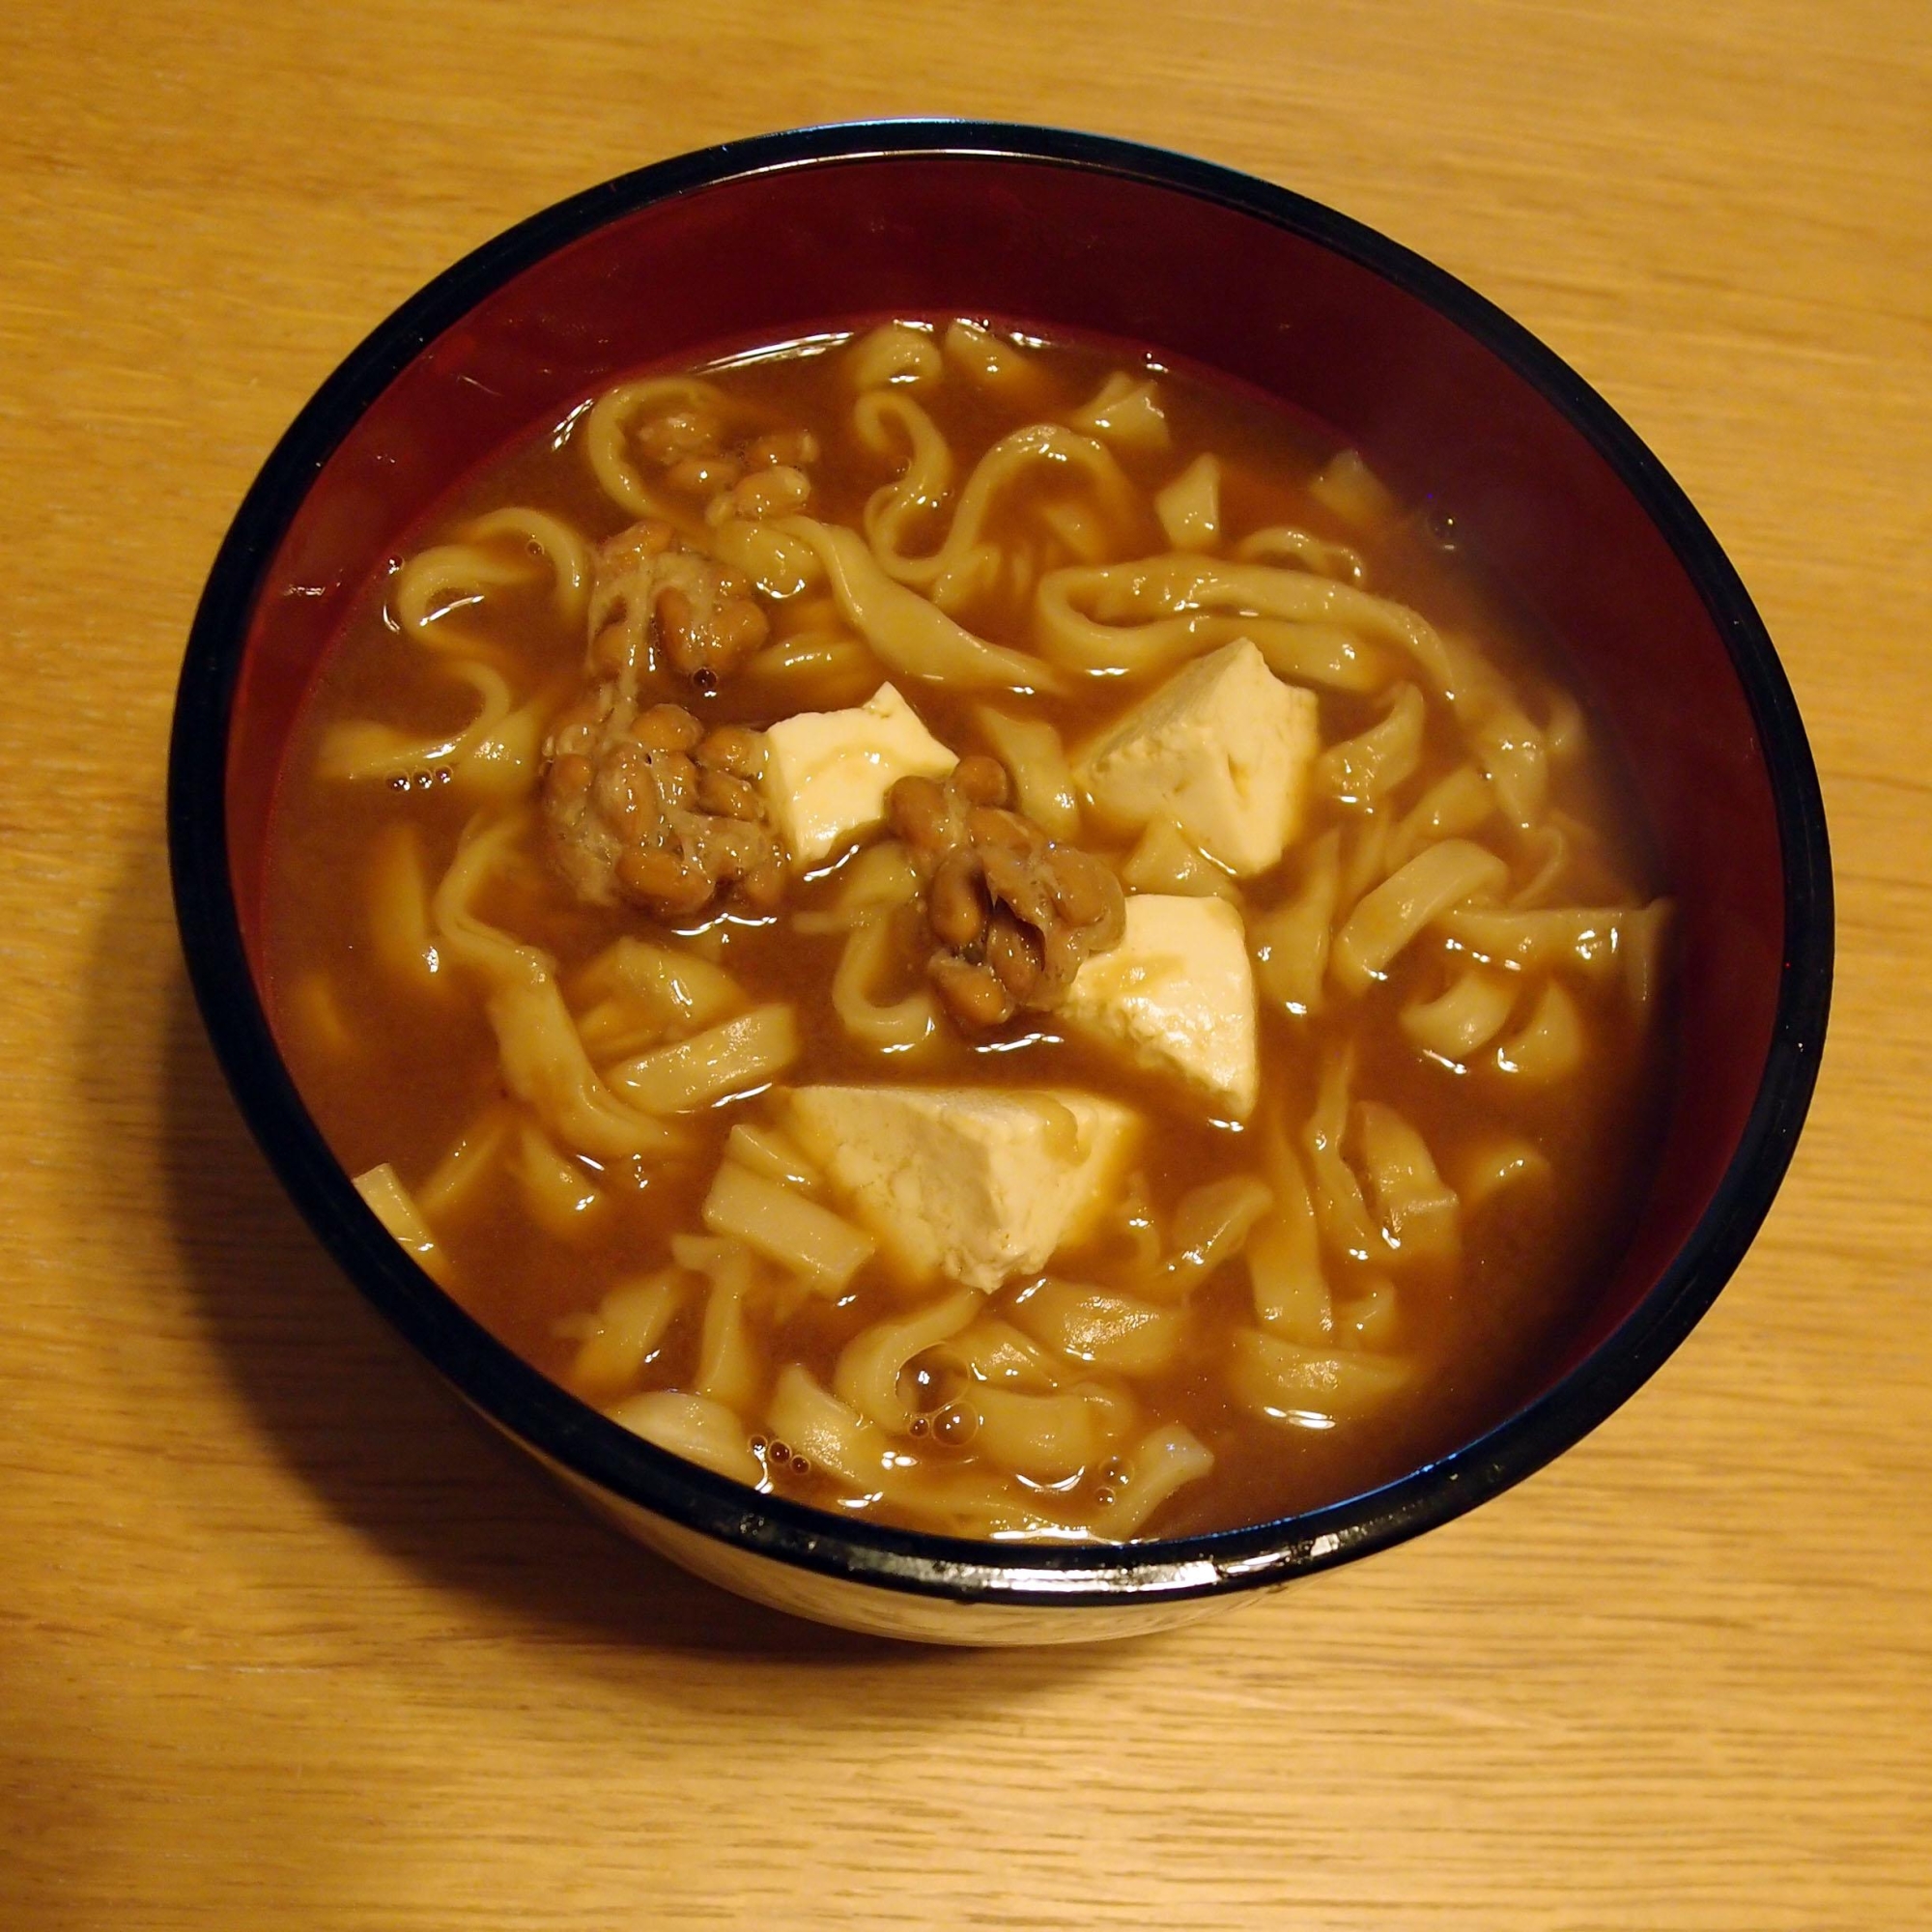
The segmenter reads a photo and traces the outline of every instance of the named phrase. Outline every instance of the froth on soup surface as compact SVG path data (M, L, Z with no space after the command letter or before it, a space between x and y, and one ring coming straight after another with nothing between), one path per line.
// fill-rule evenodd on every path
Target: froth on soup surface
M356 608L306 707L276 805L264 928L274 1025L306 1102L383 1222L466 1308L537 1366L643 1437L732 1478L838 1512L961 1536L1119 1539L1225 1528L1339 1500L1418 1466L1510 1412L1577 1326L1632 1208L1658 1093L1668 926L1627 800L1552 653L1457 546L1446 520L1394 500L1359 458L1243 393L1084 345L917 318L611 389L500 456L437 509Z

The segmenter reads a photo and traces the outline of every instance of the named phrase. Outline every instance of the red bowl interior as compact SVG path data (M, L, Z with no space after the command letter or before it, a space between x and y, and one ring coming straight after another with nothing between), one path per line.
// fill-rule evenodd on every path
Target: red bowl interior
M1773 1045L1785 937L1784 887L1776 806L1751 707L1718 625L1670 544L1595 445L1540 388L1436 307L1324 243L1173 186L1037 160L938 154L837 160L743 176L651 203L582 237L499 286L420 353L355 423L309 491L262 582L232 717L226 804L233 888L251 953L260 915L267 818L295 713L356 590L431 501L506 441L639 364L695 362L722 343L792 338L878 312L952 310L1125 339L1225 372L1314 414L1358 447L1405 497L1434 496L1560 640L1622 747L1680 911L1680 1062L1654 1182L1636 1233L1552 1384L1627 1317L1692 1233L1739 1146Z

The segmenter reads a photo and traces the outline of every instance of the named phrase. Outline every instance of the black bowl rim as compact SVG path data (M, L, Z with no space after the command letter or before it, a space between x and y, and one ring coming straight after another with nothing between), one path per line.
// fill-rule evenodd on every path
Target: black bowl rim
M1791 689L1764 627L1731 563L1682 490L1615 411L1549 349L1462 281L1370 228L1288 189L1188 156L1109 136L963 119L835 124L734 141L645 167L572 196L514 226L441 273L376 327L319 388L271 452L224 538L194 619L180 681L170 750L167 816L176 912L193 989L218 1059L245 1121L299 1210L358 1289L473 1406L548 1460L611 1495L728 1547L848 1582L961 1604L1147 1605L1278 1584L1392 1545L1452 1519L1529 1475L1591 1431L1645 1382L1700 1318L1744 1257L1786 1171L1815 1085L1830 1002L1834 931L1828 835L1817 775ZM225 789L230 714L256 596L269 562L312 482L359 416L411 360L485 297L554 250L647 204L761 173L917 156L1044 163L1107 174L1217 204L1320 243L1422 299L1504 361L1590 440L1664 536L1722 636L1760 736L1783 857L1785 949L1772 1044L1739 1147L1695 1229L1641 1301L1593 1352L1558 1383L1470 1443L1382 1488L1300 1516L1189 1539L1114 1546L991 1544L890 1529L755 1493L646 1444L544 1378L465 1314L386 1235L332 1157L279 1061L248 967L229 880Z

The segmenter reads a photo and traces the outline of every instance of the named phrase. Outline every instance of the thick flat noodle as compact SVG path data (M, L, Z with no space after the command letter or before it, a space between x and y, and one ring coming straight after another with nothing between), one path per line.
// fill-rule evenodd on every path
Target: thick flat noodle
M356 1041L344 1013L340 993L333 978L325 970L310 969L294 978L279 993L280 1017L294 1037L331 1061L346 1061L355 1054Z
M502 976L486 998L485 1010L497 1038L499 1062L506 1090L530 1107L557 1138L576 1151L607 1159L666 1152L678 1143L669 1126L623 1103L601 1080L590 1064L554 978L548 972L530 980Z
M1349 1052L1332 1053L1324 1063L1316 1103L1302 1136L1311 1198L1322 1235L1331 1247L1360 1263L1386 1257L1386 1244L1370 1212L1359 1182L1342 1151L1349 1122L1353 1067Z
M885 1433L846 1403L818 1384L803 1367L792 1362L779 1371L766 1410L766 1423L774 1438L816 1467L839 1478L852 1494L875 1497L884 1493L890 1441Z
M701 1209L703 1224L717 1236L736 1239L785 1269L818 1294L838 1295L874 1253L876 1244L869 1235L785 1184L727 1159L720 1168Z
M627 936L614 941L573 978L572 997L589 1005L579 1025L587 1049L605 1059L622 1058L669 1038L682 1038L745 1009L752 1003L739 982L718 965L686 949Z
M906 544L910 526L940 509L949 491L951 457L943 439L917 404L904 396L875 395L861 399L858 414L895 421L911 444L907 467L898 481L874 494L866 513L867 534L881 568L895 581L928 591L940 604L951 605L955 597L989 581L999 568L1002 550L986 541L986 526L997 499L1029 472L1039 469L1082 471L1107 500L1118 504L1130 498L1131 488L1111 453L1094 439L1053 424L1033 424L1002 438L979 460L960 494L954 514L938 548L925 554L912 554Z
M509 805L532 796L539 779L544 736L555 709L554 692L540 692L494 724L480 728L472 725L457 754L444 761L450 772L453 791L468 800Z
M1174 551L1209 551L1218 543L1221 531L1220 488L1221 469L1218 457L1204 453L1158 492L1154 499L1155 513Z
M980 1383L1036 1393L1059 1389L1068 1378L1067 1365L1053 1356L1011 1323L988 1315L932 1351L935 1360L958 1368Z
M905 844L893 838L863 849L843 867L840 892L835 905L794 915L792 924L796 931L812 935L852 931L883 915L911 904L921 891L919 872Z
M1581 707L1575 696L1559 687L1549 693L1548 718L1541 731L1551 763L1562 767L1577 762L1589 748L1590 734Z
M1463 764L1430 786L1403 815L1389 838L1385 861L1391 871L1398 869L1426 845L1448 838L1464 836L1482 827L1495 810L1495 801L1488 781L1476 765Z
M1321 1010L1340 888L1340 831L1331 827L1308 848L1301 882L1293 896L1250 924L1250 944L1256 959L1258 990L1293 1017L1304 1018Z
M1200 623L1199 643L1208 650L1239 637L1255 642L1271 671L1281 678L1360 695L1373 695L1385 688L1398 664L1386 646L1368 642L1338 625L1250 617L1217 617Z
M1480 895L1493 895L1507 886L1508 872L1504 863L1486 848L1466 840L1446 840L1427 848L1367 895L1352 910L1334 942L1330 967L1340 985L1357 994L1384 973L1392 960L1436 917Z
M656 1446L750 1487L765 1488L763 1466L752 1449L742 1420L724 1406L696 1393L662 1390L631 1396L606 1411L610 1418Z
M494 591L530 584L547 573L551 579L551 606L564 623L580 622L588 597L590 569L588 545L573 526L557 516L527 506L510 506L483 515L465 526L458 541L434 546L413 554L399 568L390 591L389 605L403 633L439 655L491 663L500 669L515 668L515 653L482 639L459 618L465 610L487 602Z
M1253 1175L1236 1175L1190 1189L1177 1205L1170 1230L1171 1252L1158 1278L1164 1290L1183 1290L1212 1274L1220 1265L1238 1257L1252 1230L1275 1204L1271 1188Z
M1236 1335L1231 1377L1237 1395L1253 1410L1285 1427L1322 1430L1333 1428L1337 1422L1369 1413L1393 1400L1414 1377L1411 1365L1404 1360L1363 1351L1309 1349L1273 1334L1255 1330Z
M838 1358L834 1377L834 1391L845 1404L879 1426L901 1435L909 1430L916 1410L903 1386L905 1372L913 1357L958 1333L974 1320L983 1306L984 1297L975 1290L961 1289L908 1316L876 1322L847 1344Z
M811 1196L824 1192L824 1176L803 1153L789 1136L775 1126L741 1121L734 1123L726 1141L726 1154L753 1173Z
M1185 1337L1185 1319L1182 1310L1121 1292L1048 1278L1025 1290L1013 1304L1013 1316L1037 1341L1073 1362L1127 1376L1152 1376L1167 1369Z
M448 777L464 796L508 802L527 795L535 786L542 735L554 706L554 694L541 694L518 708L506 679L492 664L463 659L450 665L451 675L476 692L479 703L469 723L455 733L413 734L377 721L346 720L335 723L323 740L316 768L327 777L354 782L423 781L431 772Z
M1350 546L1324 540L1293 526L1271 526L1252 532L1236 546L1236 557L1243 562L1287 563L1358 585L1363 583L1367 573L1360 554Z
M861 1504L886 1499L913 1511L939 1532L980 1537L1021 1536L1085 1541L1086 1529L1065 1523L1042 1506L1030 1507L1015 1498L1008 1481L997 1468L940 1466L908 1448L905 1437L889 1435L794 1363L780 1370L765 1414L772 1439L814 1468L837 1478L846 1498Z
M1214 1468L1214 1457L1187 1428L1177 1424L1167 1424L1151 1431L1122 1459L1113 1501L1103 1504L1092 1526L1092 1534L1103 1540L1122 1540L1136 1535L1154 1511L1189 1483L1204 1479Z
M1450 654L1434 627L1408 608L1307 571L1220 560L1177 552L1129 563L1066 567L1042 578L1037 600L1037 627L1042 654L1068 668L1123 675L1151 671L1198 650L1207 619L1234 615L1326 627L1405 650L1436 693L1453 698L1457 686Z
M875 454L886 459L897 454L896 443L904 442L904 464L896 479L874 492L865 511L865 531L884 569L898 578L908 526L942 510L952 489L955 468L950 444L923 409L908 395L876 389L860 397L853 410L853 428L860 440Z
M417 1194L426 1212L439 1217L462 1211L470 1204L483 1181L490 1177L518 1119L515 1108L504 1102L494 1102L452 1143Z
M1349 1283L1350 1292L1335 1301L1333 1325L1336 1344L1349 1350L1363 1350L1385 1352L1395 1348L1402 1330L1402 1312L1396 1285L1388 1276L1373 1268L1354 1271Z
M1274 1211L1254 1229L1245 1251L1256 1317L1264 1327L1293 1341L1313 1346L1327 1342L1333 1327L1330 1293L1321 1261L1320 1230L1303 1165L1279 1125L1267 1136L1268 1169L1274 1196Z
M1335 908L1339 926L1373 888L1392 875L1397 868L1390 858L1395 829L1387 812L1371 810L1360 813L1345 843L1339 865Z
M1548 761L1541 731L1516 698L1510 687L1470 645L1460 639L1443 639L1443 647L1454 669L1454 703L1458 717L1505 815L1521 830L1533 825L1543 816L1548 797Z
M1619 952L1624 961L1627 985L1634 1003L1640 1009L1648 1009L1657 998L1665 976L1676 904L1668 898L1658 898L1628 917L1619 934Z
M879 660L899 673L961 690L1006 690L1030 693L1060 688L1054 669L1032 656L978 639L931 603L886 576L860 534L803 516L783 519L781 527L809 546L819 557L843 616L859 631Z
M531 575L530 560L506 554L499 548L457 542L431 548L412 555L397 574L389 601L402 631L431 649L444 653L475 651L476 643L458 624L447 621L455 611L481 601L490 590L527 582Z
M639 420L679 411L699 410L723 416L728 406L723 391L714 384L695 377L675 376L636 381L610 390L595 403L580 432L580 440L594 475L609 497L634 517L662 516L666 507L644 483L628 446L633 428Z
M837 709L856 707L884 680L884 668L865 643L831 630L795 631L753 656L741 675L765 685L774 717L809 708ZM818 569L816 556L809 552L814 571Z
M464 661L453 667L453 674L478 694L478 706L469 724L454 733L413 734L376 721L352 720L335 723L323 740L317 767L327 777L355 782L386 781L453 766L464 759L504 723L513 708L508 681L493 666Z
M1077 838L1081 828L1081 813L1063 739L1054 725L1042 720L1014 718L986 704L976 708L975 719L1012 780L1020 810L1053 838L1066 842Z
M489 512L468 524L461 533L466 544L515 543L526 556L540 557L548 566L553 578L552 602L560 616L570 623L582 618L589 595L591 569L589 547L582 535L566 520L531 506L517 505Z
M1399 1018L1404 1031L1418 1047L1449 1063L1461 1063L1493 1039L1510 1017L1520 989L1510 977L1470 967L1460 974L1437 998L1406 1007Z
M1525 852L1540 855L1536 868L1526 883L1510 895L1509 909L1534 909L1548 904L1570 870L1574 857L1568 831L1552 817L1520 833L1520 843Z
M707 1240L687 1236L673 1239L673 1255L681 1266L705 1278L707 1287L694 1386L696 1393L741 1415L753 1400L762 1377L758 1354L746 1329L746 1305L753 1287L755 1268L751 1251L738 1240L724 1238Z
M354 1183L362 1199L389 1234L420 1266L437 1279L446 1279L446 1261L416 1203L388 1162L383 1162L356 1177Z
M1148 453L1165 451L1171 444L1170 430L1156 385L1151 380L1134 378L1122 370L1111 374L1094 397L1067 418L1077 428L1103 437L1125 447Z
M418 993L447 991L448 980L440 977L440 961L431 929L428 887L417 828L405 822L384 826L372 844L368 878L368 929L374 953L394 982Z
M1314 784L1346 804L1372 804L1402 784L1419 769L1422 757L1425 709L1422 694L1414 684L1403 683L1392 693L1386 717L1361 734L1331 746L1316 762Z
M531 1218L558 1240L576 1242L594 1230L611 1207L611 1199L591 1179L582 1164L566 1156L531 1121L521 1122L505 1168L516 1181Z
M977 1415L978 1426L971 1439L977 1453L1001 1467L1039 1483L1063 1483L1101 1461L1135 1421L1135 1405L1124 1394L1096 1383L1084 1383L1053 1394L1023 1394L989 1386L969 1388L959 1400Z
M1499 1195L1513 1191L1525 1182L1548 1183L1553 1172L1549 1158L1533 1143L1518 1135L1489 1139L1464 1153L1458 1168L1458 1191L1465 1208L1472 1212Z
M1515 1035L1498 1045L1494 1061L1496 1070L1525 1085L1545 1085L1569 1076L1580 1065L1588 1050L1587 1035L1575 1001L1560 983L1553 980L1545 987L1526 1024Z
M929 326L895 323L876 327L851 344L843 359L846 378L854 389L862 392L891 384L917 385L936 382L944 375L944 360Z
M521 943L476 917L469 901L523 834L519 814L508 814L486 826L474 822L432 901L440 946L450 958L486 981L485 1011L496 1034L503 1081L510 1094L528 1104L549 1132L574 1151L609 1159L661 1152L677 1144L673 1129L620 1100L595 1072L557 985L550 954Z
M879 1001L872 992L898 952L891 916L883 910L860 917L850 930L834 978L831 1001L847 1037L881 1053L906 1054L926 1047L941 1037L941 1021L937 1000L929 989L922 985L895 1001Z
M1072 560L1092 565L1107 561L1113 539L1106 521L1092 503L1062 497L1041 504L1037 511L1041 525L1065 550Z
M582 1338L568 1375L572 1388L592 1401L606 1401L633 1384L665 1337L683 1301L685 1277L680 1269L667 1268L640 1279L624 1283L605 1294Z
M711 527L706 546L719 560L741 572L768 596L781 601L798 595L820 580L823 569L810 548L766 523L732 516Z
M1648 908L1584 907L1503 910L1462 904L1445 909L1436 920L1442 930L1477 955L1495 961L1511 961L1526 967L1566 967L1608 975L1631 950L1658 947L1668 902L1658 901ZM1642 983L1648 986L1655 965L1641 968Z
M800 1042L793 1009L789 1004L774 1003L732 1017L674 1043L658 1046L608 1069L604 1078L630 1102L652 1114L681 1113L711 1105L724 1097L763 1088L797 1057Z
M1454 1259L1460 1240L1460 1202L1442 1179L1427 1144L1412 1124L1396 1110L1380 1102L1363 1100L1354 1103L1353 1123L1361 1157L1393 1257L1406 1261L1427 1258Z
M997 394L1015 407L1028 407L1045 387L1038 364L1027 351L1009 339L977 324L958 319L948 326L941 340L946 360L968 379Z
M1164 818L1151 821L1137 845L1120 868L1122 882L1132 893L1224 898L1238 906L1242 900L1241 890L1233 877L1189 842L1174 820Z

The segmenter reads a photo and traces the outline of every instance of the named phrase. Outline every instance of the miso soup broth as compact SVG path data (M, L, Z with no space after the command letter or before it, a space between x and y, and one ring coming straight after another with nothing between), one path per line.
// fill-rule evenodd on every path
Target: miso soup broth
M540 1369L650 1441L749 1485L837 1512L958 1536L1123 1539L1229 1528L1358 1494L1454 1448L1520 1405L1585 1315L1639 1189L1662 1076L1668 924L1635 815L1552 645L1457 545L1446 518L1394 497L1358 456L1252 395L1090 344L918 317L617 386L532 432L435 508L355 610L309 697L277 794L264 924L272 1021L308 1108L387 1228L469 1311Z

